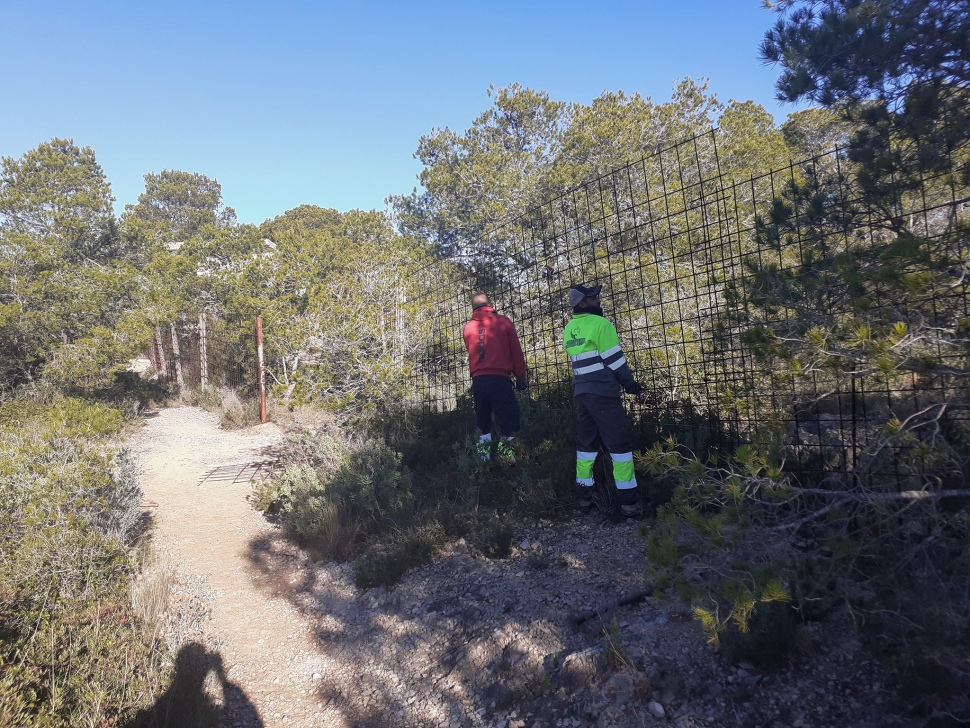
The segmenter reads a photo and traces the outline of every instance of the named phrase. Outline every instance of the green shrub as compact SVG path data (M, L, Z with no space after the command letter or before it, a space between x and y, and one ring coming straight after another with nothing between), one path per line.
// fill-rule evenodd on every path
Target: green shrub
M432 525L408 530L395 538L369 551L355 562L355 583L360 588L367 588L393 585L411 568L431 561L436 552L444 542L444 533L440 526Z
M773 533L764 527L774 513L765 508L764 499L784 490L785 483L777 469L770 466L766 459L749 447L739 448L734 458L718 467L682 455L671 441L654 446L642 459L642 465L652 473L677 483L669 500L658 508L656 525L647 534L647 556L654 573L680 597L694 603L693 612L711 643L718 644L729 658L754 662L778 660L790 645L794 627L786 586L796 560L783 534ZM762 650L762 656L751 656Z
M203 390L194 388L182 390L179 394L179 401L199 407L218 416L222 428L228 430L243 429L261 424L259 397L244 397L236 390L224 387L210 387ZM271 421L276 405L274 401L267 399L267 419Z
M300 494L313 492L317 490L320 484L315 470L305 464L289 464L266 480L258 480L254 484L250 500L253 506L258 510L273 514L282 514L287 513L291 510L294 499Z
M288 521L290 527L315 553L320 559L342 559L356 552L358 535L363 531L360 523L356 521L348 514L341 511L340 505L326 494L319 491L302 491L294 499Z
M45 403L18 399L0 405L0 514L0 724L34 726L116 725L135 709L157 676L161 657L148 626L134 613L128 583L136 563L135 545L144 528L135 462L125 450L114 453L108 438L118 432L124 420L119 411L73 398Z
M511 546L514 533L514 526L506 519L502 519L494 515L486 518L479 526L473 539L476 547L484 555L489 558L506 558L511 552Z
M327 496L348 516L366 523L369 529L378 528L405 520L413 503L410 471L401 465L401 455L379 440L367 440L357 447L324 485Z
M361 537L368 535L383 536L388 530L408 526L413 502L410 471L400 466L401 456L379 441L369 440L360 444L348 454L343 462L336 466L330 477L324 480L320 476L326 474L326 466L314 471L307 465L291 466L283 471L292 475L280 480L290 489L287 523L294 532L322 558L340 559L359 551ZM324 440L320 440L321 447L329 447Z

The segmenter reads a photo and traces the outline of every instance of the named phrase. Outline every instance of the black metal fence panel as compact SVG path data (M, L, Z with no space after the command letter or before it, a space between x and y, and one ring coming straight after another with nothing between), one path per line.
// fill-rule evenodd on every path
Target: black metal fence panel
M151 347L150 358L156 371L164 378L192 388L212 387L233 389L250 396L258 393L258 372L255 318L213 311L206 311L197 317L183 317L177 323L158 327Z
M470 315L470 296L483 291L517 326L529 364L532 400L563 417L571 407L570 370L562 344L563 329L571 314L566 296L572 283L602 283L604 313L617 327L626 357L646 393L625 400L643 447L669 436L699 455L717 455L747 444L773 450L791 472L818 483L834 476L874 486L925 487L927 483L966 483L970 436L970 275L969 150L949 149L930 163L881 172L889 185L860 183L859 165L841 148L761 176L737 181L720 172L717 130L675 145L562 194L470 243L428 271L424 302L434 310L434 338L413 382L416 402L430 411L453 410L470 385L461 330ZM921 159L919 148L906 151L910 158Z

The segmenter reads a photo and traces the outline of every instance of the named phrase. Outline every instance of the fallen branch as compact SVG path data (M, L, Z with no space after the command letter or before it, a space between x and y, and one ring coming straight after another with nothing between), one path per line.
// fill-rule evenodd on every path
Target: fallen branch
M576 628L585 622L598 616L614 612L623 606L639 602L652 594L652 587L641 591L636 592L621 599L607 603L589 612L570 617L570 624Z
M963 497L970 498L970 489L960 489L937 491L920 491L912 490L895 493L857 493L842 491L806 488L790 488L794 493L805 495L817 495L840 498L853 501L881 501L904 500L932 500L949 497Z
M832 510L845 504L847 501L843 499L832 503L816 511L815 511L800 519L789 523L783 523L772 528L773 531L781 531L790 529L795 532L802 526L825 515Z

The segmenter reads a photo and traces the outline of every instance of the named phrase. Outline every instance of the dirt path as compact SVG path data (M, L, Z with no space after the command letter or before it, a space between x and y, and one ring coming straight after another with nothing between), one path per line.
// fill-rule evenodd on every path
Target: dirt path
M227 704L223 724L227 726L346 726L338 711L322 708L314 690L314 673L320 680L320 660L309 659L319 651L312 628L291 602L256 586L252 578L251 545L271 528L245 499L251 488L245 473L233 483L233 478L246 464L266 460L281 439L280 430L271 424L240 432L221 431L215 416L193 407L158 410L131 442L143 470L141 484L147 498L159 504L152 509L156 525L156 542L161 551L168 553L180 572L205 579L212 593L210 630L215 635L228 682L223 690Z
M210 682L225 704L220 725L226 728L398 728L619 728L673 725L679 728L768 726L775 728L869 727L902 725L887 707L891 693L875 665L863 660L852 622L844 615L798 628L796 649L788 663L767 670L728 664L704 639L686 606L670 601L639 600L577 626L572 618L646 588L644 542L635 523L607 524L594 515L519 525L510 557L486 560L463 542L450 544L432 563L412 570L395 587L357 590L351 564L316 564L249 506L249 481L207 477L265 459L284 437L274 424L237 432L222 432L214 415L185 406L156 412L130 443L143 468L142 485L147 497L156 502L157 543L183 573L206 580L212 592L208 650L225 669L210 671Z

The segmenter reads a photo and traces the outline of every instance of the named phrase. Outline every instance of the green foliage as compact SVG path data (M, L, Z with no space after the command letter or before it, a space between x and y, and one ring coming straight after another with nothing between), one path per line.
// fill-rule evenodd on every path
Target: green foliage
M267 482L255 485L251 499L255 507L281 515L291 530L321 558L340 559L358 553L374 536L381 537L387 532L407 527L412 517L413 499L410 470L401 466L401 456L381 441L367 440L352 445L336 441L328 430L306 432L298 438L284 468Z
M288 525L299 538L314 550L321 558L329 560L338 560L346 558L356 552L360 547L357 540L364 528L348 513L341 511L340 504L320 490L316 490L299 491L293 496L291 508L287 520Z
M438 251L448 256L461 254L469 242L477 238L490 226L513 215L520 214L543 195L542 178L551 160L555 158L566 113L566 104L549 99L549 94L514 84L507 88L490 87L488 94L493 100L493 107L482 113L463 135L446 128L436 130L420 139L416 155L425 166L419 177L424 192L393 198L404 232L433 242Z
M154 243L184 242L212 228L222 225L232 225L235 221L235 214L232 208L223 208L221 184L201 174L166 169L159 173L149 173L144 176L145 190L138 198L137 204L126 206L123 222L132 234L147 236Z
M655 473L663 472L679 481L670 501L658 510L657 524L647 535L647 557L655 574L682 598L694 603L693 613L711 643L721 644L731 659L759 662L778 659L790 645L795 623L786 609L787 620L772 605L792 600L785 585L797 563L782 534L772 534L769 528L778 510L776 503L791 499L784 476L766 455L749 446L739 447L732 458L716 467L680 453L674 441L655 444L641 459L641 465Z
M20 159L3 158L0 173L0 387L36 383L40 377L63 389L100 388L109 383L122 362L133 355L146 336L136 312L130 309L130 297L138 287L137 275L128 261L133 252L116 229L109 186L91 148L79 148L70 140L55 139L25 153Z
M263 224L260 228L241 226L218 228L192 238L174 254L158 253L152 272L159 282L157 315L169 320L175 312L214 301L228 310L264 316L267 376L271 393L288 405L324 403L330 410L346 412L365 420L374 416L384 402L403 399L414 365L428 345L426 329L430 312L417 295L421 280L418 274L428 263L426 246L396 233L389 218L381 213L356 211L342 213L305 204ZM181 274L181 260L206 273L205 278Z
M790 101L806 98L827 107L855 103L875 98L886 104L902 104L903 100L930 90L937 94L966 85L970 71L970 52L967 45L970 20L959 4L932 0L909 0L905 2L860 2L856 0L782 0L774 4L781 18L766 35L761 47L763 60L781 64L783 70L777 85L780 98Z
M268 479L255 481L250 501L255 509L275 515L290 512L294 497L299 494L311 492L319 488L319 482L316 471L307 465L303 464L288 464L280 471L275 473Z
M701 164L714 169L720 164L727 178L745 178L762 173L788 160L788 149L768 112L754 104L733 102L725 109L704 83L686 79L678 83L669 102L659 104L635 94L605 92L588 106L553 101L547 93L516 85L488 92L494 106L478 117L464 134L441 128L420 140L417 156L425 166L420 176L424 191L390 198L404 231L430 241L440 255L463 264L477 262L479 279L486 269L495 288L512 267L532 264L531 254L517 248L516 233L494 232L517 217L529 224L542 224L530 218L553 195L602 176L602 185L616 184L608 177L614 170L693 136L707 134L720 118L725 155L718 161L709 144L700 145ZM679 184L677 175L651 165L642 169L648 178L637 182L645 186ZM623 248L624 237L618 234L607 243ZM660 220L657 237L666 236Z
M117 725L138 707L146 690L158 677L160 655L151 640L150 629L136 614L129 596L129 580L136 563L133 549L145 525L138 504L141 497L134 462L125 451L114 453L107 440L117 434L122 424L121 413L106 406L68 398L46 406L34 400L16 399L0 404L0 498L5 503L0 519L0 686L0 723L13 726Z
M436 552L444 542L444 532L438 524L431 524L426 526L410 529L384 541L380 546L371 549L355 562L355 582L358 587L363 589L381 586L389 586L397 582L408 569L430 562Z
M401 455L379 440L368 440L360 444L351 452L347 462L339 467L324 487L328 497L340 504L342 510L356 518L370 523L377 528L403 519L410 510L413 497L411 491L411 472L401 466Z
M78 148L71 139L54 138L25 153L19 160L4 156L0 161L0 226L6 231L21 234L30 239L46 241L54 255L64 255L67 262L80 263L86 259L103 260L115 252L112 247L116 237L110 187L91 147Z
M489 558L507 558L511 552L512 541L514 534L514 526L509 520L500 518L496 516L489 516L479 524L473 539L477 549L485 556Z

